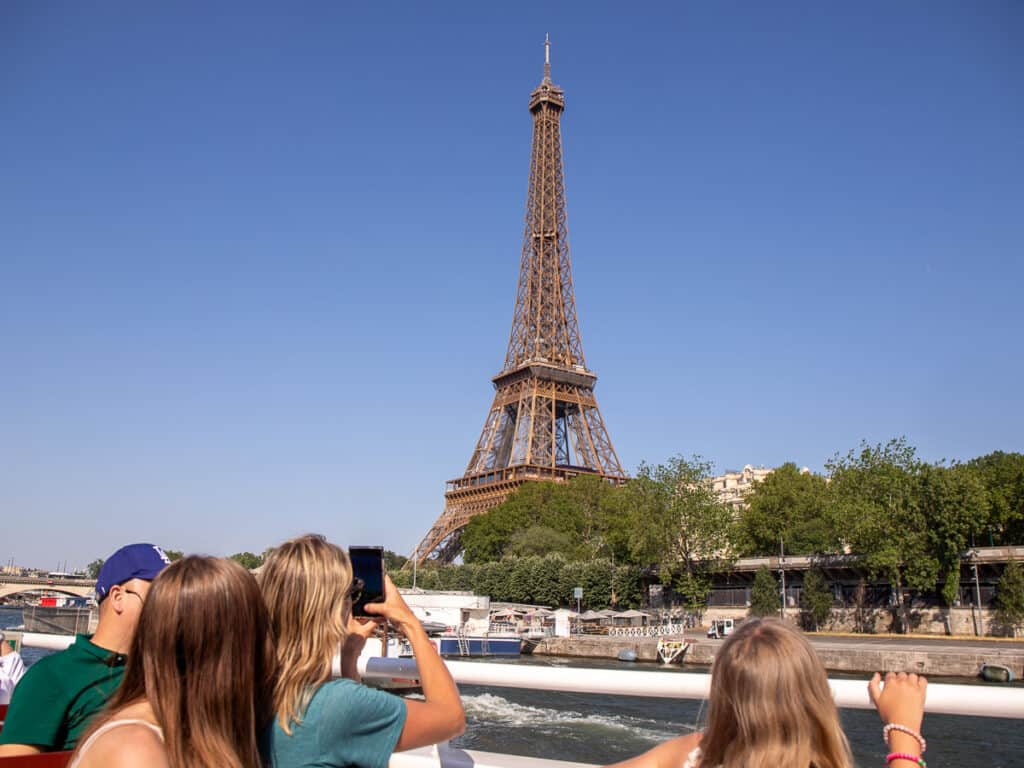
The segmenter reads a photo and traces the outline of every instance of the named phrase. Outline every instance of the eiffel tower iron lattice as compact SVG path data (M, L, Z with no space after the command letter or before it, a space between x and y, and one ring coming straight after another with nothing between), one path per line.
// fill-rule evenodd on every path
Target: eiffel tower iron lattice
M447 483L445 508L412 555L419 563L431 556L449 563L461 552L461 532L471 518L497 506L524 482L543 480L564 482L579 474L595 474L617 484L626 480L593 395L597 376L586 368L576 311L570 259L560 127L565 102L563 90L550 81L550 42L545 41L544 80L530 95L529 109L534 120L524 239L511 333L502 371L492 379L496 394L464 476Z

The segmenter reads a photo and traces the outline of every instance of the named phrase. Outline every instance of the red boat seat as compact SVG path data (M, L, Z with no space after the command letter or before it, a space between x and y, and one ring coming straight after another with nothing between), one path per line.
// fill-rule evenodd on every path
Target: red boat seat
M51 752L32 755L0 758L0 768L64 768L68 764L73 753L72 751L62 751L60 752ZM8 709L8 705L0 705L0 732Z
M59 752L50 752L24 756L6 757L0 758L0 768L65 768L68 764L73 753L72 751L63 751Z

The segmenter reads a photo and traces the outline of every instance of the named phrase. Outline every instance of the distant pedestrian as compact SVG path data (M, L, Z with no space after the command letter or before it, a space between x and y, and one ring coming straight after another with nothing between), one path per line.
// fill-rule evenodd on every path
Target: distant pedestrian
M72 749L91 719L107 702L117 689L123 676L126 657L152 581L170 561L161 549L153 544L131 544L118 550L106 560L99 573L96 585L96 596L99 603L99 620L94 636L80 634L68 649L41 659L30 667L14 692L0 738L0 757L34 754L40 752Z
M4 633L0 631L0 705L8 704L15 687L25 673L25 666L20 655L7 640Z

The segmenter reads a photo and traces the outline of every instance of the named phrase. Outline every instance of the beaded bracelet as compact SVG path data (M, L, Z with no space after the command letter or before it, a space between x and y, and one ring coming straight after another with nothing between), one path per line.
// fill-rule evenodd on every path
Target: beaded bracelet
M917 763L920 768L927 768L927 764L922 757L906 753L894 752L887 755L886 760L887 765L893 761L899 759L905 760Z
M926 751L926 741L922 735L906 726L896 723L888 723L883 728L883 740L889 746L889 737L890 731L897 731L905 733L917 740L920 746L922 754Z

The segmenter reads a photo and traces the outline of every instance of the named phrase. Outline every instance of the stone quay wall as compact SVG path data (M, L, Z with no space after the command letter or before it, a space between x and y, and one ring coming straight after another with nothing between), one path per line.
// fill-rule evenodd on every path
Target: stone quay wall
M1024 677L1024 643L1007 643L996 648L971 647L968 642L952 640L945 644L915 644L912 639L892 638L900 647L894 648L892 643L881 646L852 638L830 638L828 642L815 643L811 635L812 644L825 667L830 671L870 675L876 671L905 671L931 675L959 677L976 677L984 663L1003 664L1011 669L1017 679ZM620 638L585 636L573 636L568 638L554 637L546 638L534 649L534 654L610 659L616 659L620 650L635 650L639 661L657 661L657 638ZM686 665L709 666L722 642L688 638L691 644L682 661Z

